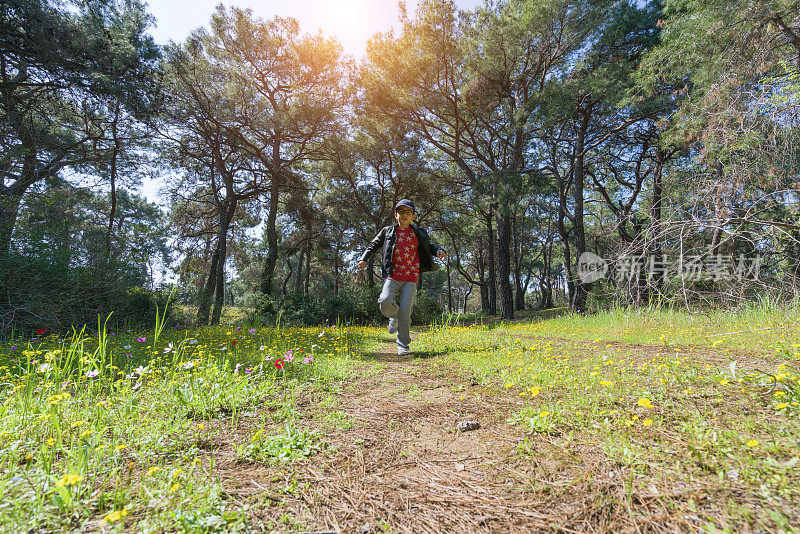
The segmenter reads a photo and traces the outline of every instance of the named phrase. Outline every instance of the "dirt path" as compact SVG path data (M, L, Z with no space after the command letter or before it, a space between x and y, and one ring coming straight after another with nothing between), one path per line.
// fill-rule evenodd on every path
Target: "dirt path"
M471 377L441 366L432 358L398 357L392 344L380 351L366 356L381 364L378 373L366 367L360 370L366 374L342 394L340 411L352 419L352 427L327 436L338 452L305 467L302 478L312 483L303 501L308 514L315 518L321 530L328 529L338 532L379 532L383 527L402 532L508 532L544 528L546 517L531 510L538 504L525 490L526 478L516 475L506 461L517 456L517 447L523 438L505 420L518 407L513 401L486 394L480 402L461 398L467 389L480 389ZM467 432L456 431L457 421L478 421L482 428Z
M586 517L586 511L593 509L591 493L580 492L573 498L563 497L572 483L586 478L581 466L592 451L559 444L557 435L542 454L530 449L527 457L519 453L528 444L522 430L506 421L522 407L519 398L504 391L485 389L470 375L445 365L439 358L422 355L398 357L392 344L364 357L379 366L365 364L358 368L358 378L343 390L337 409L351 424L333 430L307 414L309 427L318 424L332 448L292 467L294 472L287 474L287 469L230 465L223 475L223 486L230 488L229 496L257 496L261 503L252 508L255 521L266 525L284 522L287 532L298 531L294 525L304 525L304 532L330 533L393 532L413 533L529 532L550 531L557 525L602 530L603 517ZM458 421L479 421L478 430L460 432L455 429Z

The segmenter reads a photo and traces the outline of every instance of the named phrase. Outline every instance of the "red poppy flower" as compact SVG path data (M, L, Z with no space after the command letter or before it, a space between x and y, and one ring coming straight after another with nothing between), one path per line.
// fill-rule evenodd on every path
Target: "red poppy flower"
M276 368L277 369L282 369L283 367L283 361L279 359L275 361L274 365Z
M238 341L236 340L232 340L231 343L233 345L237 344Z
M42 335L48 330L45 328L41 328L39 329L38 329L34 332L38 335Z

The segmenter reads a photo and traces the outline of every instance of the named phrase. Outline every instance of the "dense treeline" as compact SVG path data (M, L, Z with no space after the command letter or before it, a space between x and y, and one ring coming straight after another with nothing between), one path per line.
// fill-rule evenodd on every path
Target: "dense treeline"
M295 19L257 16L249 10L219 6L209 23L182 42L159 48L147 33L152 20L139 0L92 0L71 4L41 0L0 0L0 319L4 329L64 328L110 311L132 323L151 313L141 291L154 289L156 270L172 268L184 302L196 305L198 324L217 323L225 304L250 304L263 320L330 321L338 317L371 321L378 266L370 265L364 276L353 273L354 256L383 225L391 224L395 201L409 196L418 206L417 220L449 251L449 264L422 278L425 313L479 311L511 318L518 309L566 304L579 313L615 303L729 304L761 296L794 297L800 253L796 135L800 92L800 3L792 1L628 0L503 0L466 13L447 0L422 0L415 15L403 12L398 32L375 35L360 62L345 56L336 39L302 33ZM144 176L159 177L169 206L163 211L135 193Z

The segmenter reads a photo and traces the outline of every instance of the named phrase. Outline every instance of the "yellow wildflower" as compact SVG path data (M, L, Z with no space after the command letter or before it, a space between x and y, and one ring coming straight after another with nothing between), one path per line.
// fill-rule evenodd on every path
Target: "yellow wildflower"
M108 514L103 518L104 521L109 522L115 522L120 520L129 514L128 510L124 508L121 510L115 511Z
M62 477L56 482L55 487L68 487L78 483L83 480L84 477L76 474L67 474Z

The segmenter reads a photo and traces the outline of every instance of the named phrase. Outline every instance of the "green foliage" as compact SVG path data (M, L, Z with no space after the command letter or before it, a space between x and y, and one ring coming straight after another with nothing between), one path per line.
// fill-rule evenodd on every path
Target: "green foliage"
M142 154L131 155L146 142L142 122L151 118L159 107L160 86L155 75L161 50L145 31L152 20L141 1L91 0L69 4L45 0L14 2L3 0L0 4L0 66L4 96L0 103L0 153L4 175L0 190L0 255L5 254L10 244L20 201L31 186L57 176L63 169L113 179L134 178L142 161Z
M333 325L338 323L355 324L372 324L377 318L375 312L371 313L364 300L365 294L375 293L375 290L369 291L342 292L337 296L323 298L292 292L280 298L274 299L268 299L260 298L257 303L254 321L267 324L297 326L326 325ZM377 292L373 301L377 303ZM378 308L375 303L372 308Z
M242 459L266 463L286 463L309 457L321 447L318 436L308 430L301 430L287 424L284 434L269 436L263 427L251 437L251 443L246 446L240 448L237 455Z
M0 307L0 330L6 333L12 330L28 332L44 328L64 331L71 326L89 325L93 329L97 317L114 313L110 325L142 326L152 323L156 302L163 308L164 296L157 291L144 288L148 285L150 264L158 256L166 263L166 234L159 209L138 196L120 192L117 208L118 216L126 221L126 225L109 234L102 214L107 208L106 199L87 190L56 182L45 188L36 188L23 205L15 234L15 242L8 254L0 258L0 269L5 277L4 297Z
M338 296L318 297L292 292L278 299L260 299L250 322L292 326L330 325L341 324L368 325L385 323L386 319L379 310L378 299L381 290L380 286L362 286L350 291L340 291ZM417 293L412 316L412 324L430 324L440 319L443 309L439 302L429 296L424 290Z
M424 290L417 293L411 319L413 324L420 325L431 324L441 319L444 310L441 304L436 300L430 296Z
M7 298L14 304L13 308L3 308L3 332L29 333L41 329L62 331L72 326L88 325L93 329L98 315L105 316L113 312L110 324L129 327L139 327L151 323L157 306L163 307L168 297L164 292L137 287L139 279L126 276L125 266L111 261L102 270L85 266L66 267L52 264L47 258L33 258L14 255L9 258L4 266L9 269ZM167 323L173 323L171 309L167 316Z

